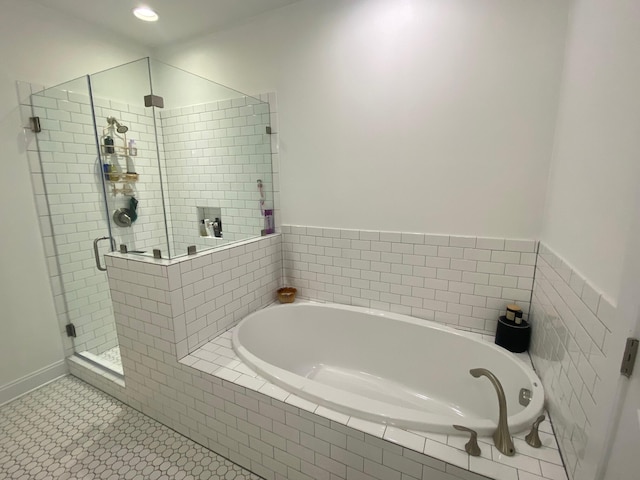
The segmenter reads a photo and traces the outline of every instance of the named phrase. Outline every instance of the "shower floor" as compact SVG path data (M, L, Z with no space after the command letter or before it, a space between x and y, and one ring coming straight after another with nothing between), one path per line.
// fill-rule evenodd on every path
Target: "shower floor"
M80 352L80 355L92 361L101 365L106 368L122 375L124 375L121 356L119 347L116 346L99 354L95 354L88 351Z
M171 480L175 479L256 480L260 478L246 470L74 377L65 376L0 408L0 479L24 480L31 479L55 479L60 480L83 479L146 479Z
M98 355L101 358L105 359L113 364L118 367L120 373L122 373L122 361L119 347L117 346L104 352Z

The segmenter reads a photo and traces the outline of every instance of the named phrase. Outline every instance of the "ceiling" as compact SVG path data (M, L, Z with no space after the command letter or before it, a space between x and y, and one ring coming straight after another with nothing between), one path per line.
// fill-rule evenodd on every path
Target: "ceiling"
M188 39L196 36L221 30L267 11L294 3L299 0L124 0L106 2L95 0L34 0L48 7L110 30L120 36L153 48ZM144 5L152 8L159 14L160 20L154 23L142 22L132 15L133 8Z

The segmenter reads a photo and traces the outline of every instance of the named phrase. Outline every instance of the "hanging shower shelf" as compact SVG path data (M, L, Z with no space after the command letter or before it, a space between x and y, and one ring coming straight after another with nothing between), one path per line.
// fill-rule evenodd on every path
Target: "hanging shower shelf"
M107 145L101 144L101 150L103 155L119 155L132 157L138 155L136 147L132 148L125 146L111 145ZM108 152L107 149L112 149L112 152Z
M113 172L105 173L105 177L108 182L113 183L134 183L138 181L139 177L138 173L127 173Z
M122 187L123 188L117 188L116 183L117 182L110 182L111 184L111 189L110 193L114 196L121 194L129 196L134 196L135 192L132 186L128 183L124 183Z

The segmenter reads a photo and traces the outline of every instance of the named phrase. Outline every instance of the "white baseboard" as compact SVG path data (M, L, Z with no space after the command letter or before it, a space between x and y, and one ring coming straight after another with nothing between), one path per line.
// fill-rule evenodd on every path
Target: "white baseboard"
M62 376L68 374L68 368L64 359L63 359L7 384L0 387L0 406L16 399L21 396L50 382Z

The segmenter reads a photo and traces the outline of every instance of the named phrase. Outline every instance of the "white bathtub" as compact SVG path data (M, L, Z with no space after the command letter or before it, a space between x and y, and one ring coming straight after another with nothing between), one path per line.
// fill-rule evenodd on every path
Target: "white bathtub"
M303 398L351 416L410 429L439 433L455 433L452 424L460 424L476 430L481 435L491 434L495 429L498 417L498 401L495 389L486 377L473 378L468 371L473 368L486 368L495 374L503 385L508 404L508 423L513 433L529 427L543 408L544 394L541 382L531 368L510 353L473 335L431 322L402 315L360 308L328 304L301 303L266 308L246 317L233 331L233 347L242 360L271 382ZM522 387L532 391L532 400L526 408L519 404L519 394Z

